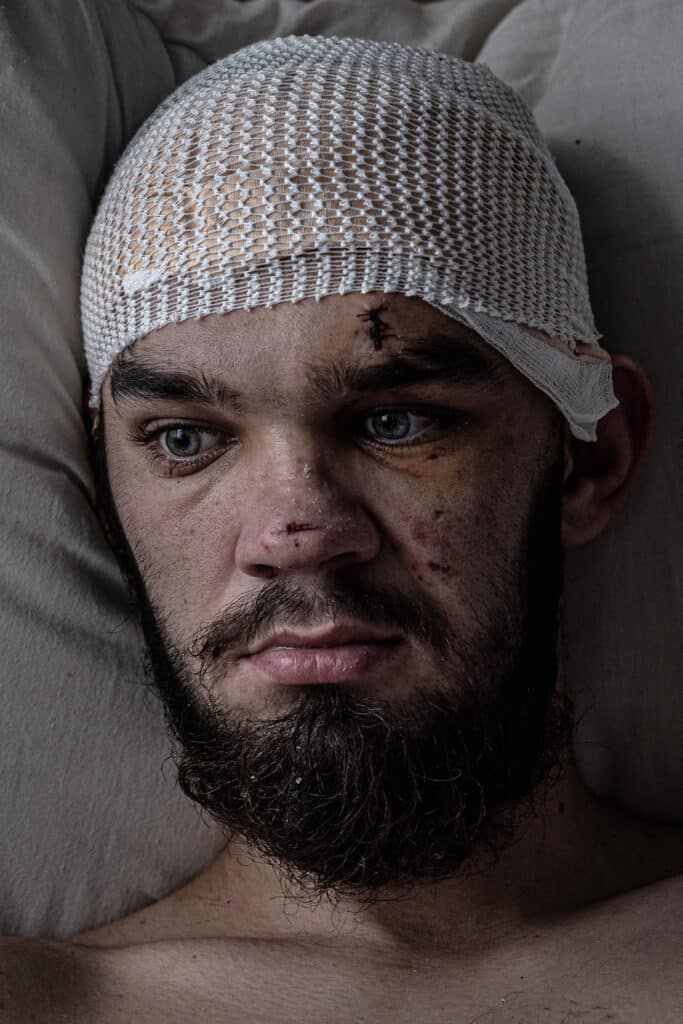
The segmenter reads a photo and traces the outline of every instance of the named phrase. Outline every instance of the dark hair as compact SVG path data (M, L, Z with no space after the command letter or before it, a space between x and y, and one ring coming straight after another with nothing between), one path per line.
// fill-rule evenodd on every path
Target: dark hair
M103 405L101 401L94 423L89 428L88 456L95 484L96 511L105 536L119 564L131 598L136 607L144 590L142 581L135 558L128 542L117 511L109 480Z

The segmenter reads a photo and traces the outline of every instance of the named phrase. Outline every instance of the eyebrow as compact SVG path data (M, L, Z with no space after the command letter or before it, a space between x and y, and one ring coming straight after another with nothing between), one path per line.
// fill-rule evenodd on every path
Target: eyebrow
M490 355L465 339L439 334L422 339L415 339L400 352L390 355L384 362L368 364L359 360L307 365L306 378L313 394L327 400L350 394L359 394L403 388L434 381L447 382L467 391L487 391L509 377L509 364L492 349ZM188 402L217 406L231 412L243 412L245 396L219 378L139 361L130 357L113 365L111 375L111 395L116 407L127 400L154 399Z

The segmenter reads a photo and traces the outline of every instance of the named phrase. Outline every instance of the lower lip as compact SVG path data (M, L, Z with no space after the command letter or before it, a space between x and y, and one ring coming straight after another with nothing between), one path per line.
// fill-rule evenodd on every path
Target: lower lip
M400 639L334 646L324 648L302 647L271 647L243 659L269 677L272 682L287 684L311 684L340 683L355 681L385 668L394 657L401 643Z

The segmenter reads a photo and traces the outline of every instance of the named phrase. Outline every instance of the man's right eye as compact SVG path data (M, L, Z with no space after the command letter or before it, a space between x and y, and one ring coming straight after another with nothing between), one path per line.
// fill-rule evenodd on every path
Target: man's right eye
M151 465L160 465L172 473L177 469L192 469L207 464L215 458L221 441L226 435L222 432L204 425L174 422L176 423L156 424L134 428L128 435L129 439L143 447Z
M176 425L158 432L160 444L172 457L182 459L195 457L211 448L221 436L219 432L192 426ZM203 444L206 440L209 444Z

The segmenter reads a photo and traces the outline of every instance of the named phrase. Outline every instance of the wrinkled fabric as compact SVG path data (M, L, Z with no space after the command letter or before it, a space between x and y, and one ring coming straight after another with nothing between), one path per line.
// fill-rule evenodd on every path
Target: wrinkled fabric
M134 5L117 0L28 0L0 6L0 403L0 625L3 726L0 767L3 797L0 827L0 934L62 937L128 914L166 895L207 866L224 843L177 789L161 709L143 687L142 644L119 572L97 523L82 411L85 367L78 319L80 262L93 211L116 159L139 125L168 93L209 61L267 36L321 32L405 42L483 61L529 103L580 209L592 303L607 350L631 354L651 375L659 413L653 457L635 495L602 537L568 555L566 609L569 655L564 684L577 697L580 719L577 754L584 776L597 791L641 813L683 823L683 712L678 696L677 639L681 614L681 464L676 442L680 434L680 279L683 261L683 204L680 197L683 9L655 0L446 0L393 0L390 7L361 0L139 0Z

